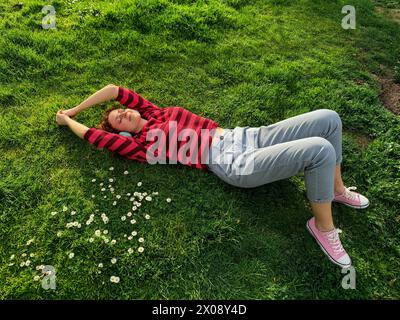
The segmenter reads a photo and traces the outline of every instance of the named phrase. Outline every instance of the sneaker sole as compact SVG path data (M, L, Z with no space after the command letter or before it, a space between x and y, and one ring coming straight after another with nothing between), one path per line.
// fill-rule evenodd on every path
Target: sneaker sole
M313 237L316 241L322 250L324 252L331 262L343 268L347 268L351 266L351 264L342 264L334 260L325 249L317 238L314 233L309 226L308 222L307 220L306 226L308 230Z
M332 200L332 202L334 202L346 205L346 206L356 209L364 209L368 207L369 205L369 201L367 204L358 206L348 204L348 203L343 202L335 200Z

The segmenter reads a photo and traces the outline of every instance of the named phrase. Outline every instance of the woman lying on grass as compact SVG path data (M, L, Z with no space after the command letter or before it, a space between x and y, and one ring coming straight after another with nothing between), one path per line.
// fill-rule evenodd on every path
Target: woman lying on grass
M332 262L342 267L351 267L351 260L342 245L332 219L331 202L335 201L357 209L368 208L369 202L367 198L353 191L356 187L345 188L342 180L340 165L342 161L342 124L339 116L334 110L320 109L300 115L266 126L256 128L245 126L232 129L223 129L215 122L192 113L182 107L172 107L160 108L129 89L113 85L108 85L91 96L75 108L57 112L56 118L58 125L67 125L78 136L99 148L106 148L112 152L129 159L149 163L162 162L161 154L171 163L182 163L198 169L212 172L222 180L236 187L251 188L293 176L304 170L306 191L314 216L307 221L306 227L324 252ZM79 112L95 104L111 100L117 100L128 109L113 107L105 112L102 122L97 128L89 128L72 119ZM192 137L182 134L185 132L192 133ZM188 151L191 159L187 161ZM174 140L169 138L175 135Z

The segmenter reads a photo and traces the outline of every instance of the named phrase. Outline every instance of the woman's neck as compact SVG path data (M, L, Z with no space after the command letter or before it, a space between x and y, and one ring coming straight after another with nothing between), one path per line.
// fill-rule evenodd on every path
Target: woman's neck
M147 122L148 122L148 120L141 118L138 126L137 130L135 130L135 133L139 133Z

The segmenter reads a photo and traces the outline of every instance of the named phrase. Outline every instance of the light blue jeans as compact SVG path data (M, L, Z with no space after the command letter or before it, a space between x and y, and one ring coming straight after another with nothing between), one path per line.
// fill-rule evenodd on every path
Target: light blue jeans
M308 199L313 202L331 202L334 197L334 186L335 166L342 162L342 123L339 115L335 111L327 109L321 109L289 118L267 126L253 127L237 127L233 129L224 129L222 135L213 140L209 154L208 169L225 182L237 187L251 188L291 177L304 170L305 182Z

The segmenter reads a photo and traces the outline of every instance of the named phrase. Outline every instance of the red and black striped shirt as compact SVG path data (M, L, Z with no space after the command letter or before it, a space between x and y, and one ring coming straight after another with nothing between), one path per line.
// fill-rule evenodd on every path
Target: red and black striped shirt
M116 100L128 108L137 110L147 122L140 132L131 137L124 136L95 128L88 129L84 136L85 140L94 145L99 149L106 148L110 151L118 154L125 158L142 162L155 163L157 158L159 163L181 163L199 169L207 171L206 161L211 144L213 135L219 124L209 119L197 115L181 107L177 106L161 108L155 105L131 90L120 86ZM165 133L165 139L160 136L154 138L161 133ZM159 161L165 157L165 162ZM162 154L158 154L161 150Z

